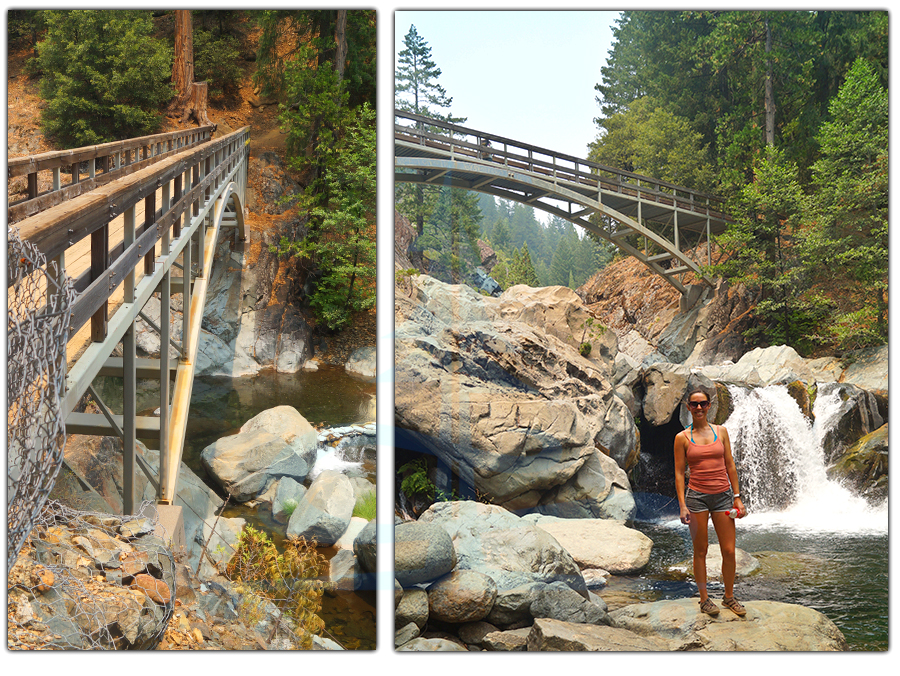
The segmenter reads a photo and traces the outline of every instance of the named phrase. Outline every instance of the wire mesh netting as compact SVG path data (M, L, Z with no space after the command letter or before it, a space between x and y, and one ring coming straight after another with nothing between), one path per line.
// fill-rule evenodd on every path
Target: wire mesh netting
M46 501L61 466L65 432L61 405L66 373L66 347L75 293L72 283L58 267L55 261L47 264L42 254L31 243L22 241L16 228L8 230L8 302L7 399L8 403L7 486L8 531L7 544L7 568L11 567L39 512Z
M173 612L176 593L175 557L168 547L152 503L144 501L136 515L125 516L73 510L54 500L49 500L35 519L35 524L8 576L8 648L34 650L110 650L154 648L162 638Z

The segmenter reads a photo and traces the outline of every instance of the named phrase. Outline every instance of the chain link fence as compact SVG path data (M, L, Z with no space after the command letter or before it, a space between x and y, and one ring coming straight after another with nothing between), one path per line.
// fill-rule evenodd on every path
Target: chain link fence
M175 559L160 530L154 506L144 501L136 515L123 516L74 510L50 499L35 518L34 526L8 576L8 648L15 650L98 650L153 649L159 643L173 614L176 595Z
M61 402L64 391L66 372L66 348L75 293L72 283L54 261L48 264L42 254L31 243L22 241L16 228L8 230L8 268L7 400L8 404L7 463L7 509L8 513L7 570L11 568L52 488L61 465L65 436L64 419Z

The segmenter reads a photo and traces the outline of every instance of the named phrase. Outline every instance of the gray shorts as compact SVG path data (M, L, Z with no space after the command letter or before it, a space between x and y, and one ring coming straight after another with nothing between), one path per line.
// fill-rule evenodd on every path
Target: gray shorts
M714 494L702 493L690 488L686 492L685 499L685 503L690 512L694 513L707 511L712 512L726 512L734 507L733 502L734 498L732 489L719 493Z

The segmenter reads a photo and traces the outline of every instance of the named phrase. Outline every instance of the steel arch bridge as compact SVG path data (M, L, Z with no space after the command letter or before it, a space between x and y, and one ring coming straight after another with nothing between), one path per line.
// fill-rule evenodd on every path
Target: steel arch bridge
M683 294L687 291L687 274L712 287L713 281L705 276L690 252L706 241L706 263L710 263L710 242L713 235L723 232L731 219L723 211L723 200L718 197L499 136L395 109L395 181L431 185L445 185L485 193L541 209L596 234L639 260ZM627 238L638 235L638 246Z
M176 496L205 300L217 242L226 229L233 229L236 240L244 240L244 198L247 184L250 126L214 139L215 125L8 160L8 180L20 179L27 187L26 198L8 204L7 222L17 228L22 241L34 246L45 261L45 273L61 280L70 279L76 295L71 308L68 368L60 404L67 434L118 435L123 441L123 514L134 513L137 470L143 471L156 490L159 505L173 505ZM123 378L123 415L114 415L97 394L92 384L98 375ZM134 328L140 316L160 335L160 359L137 359ZM159 416L136 415L137 378L160 380ZM157 441L160 458L158 474L134 451L137 439ZM8 259L8 288L37 272ZM77 413L74 408L85 393L91 393L103 413ZM181 331L172 330L172 294L182 294ZM159 294L159 326L144 313L145 307L154 294ZM50 288L44 305L32 308L38 316L50 306ZM168 346L173 346L180 357L170 361ZM121 345L122 357L112 354Z

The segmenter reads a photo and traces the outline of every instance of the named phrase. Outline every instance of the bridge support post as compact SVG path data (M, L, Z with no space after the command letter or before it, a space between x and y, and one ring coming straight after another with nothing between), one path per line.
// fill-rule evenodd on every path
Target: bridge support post
M123 470L123 515L134 514L135 497L136 447L136 356L135 323L133 318L123 336ZM136 234L135 221L135 209L132 205L124 214L123 240L126 249L134 243ZM135 300L135 275L132 270L124 279L124 302L133 304Z
M169 373L169 350L171 306L171 268L168 268L162 280L160 290L160 408L159 423L160 427L159 448L159 487L157 493L157 500L163 499L164 488L168 483L169 464L168 459L168 434L170 382ZM168 227L162 232L161 245L161 255L165 260L168 256L170 249L170 233ZM169 184L163 185L162 198L162 210L165 214L170 208ZM180 176L175 179L176 196L180 188Z
M182 305L182 355L180 361L184 362L187 361L190 350L190 334L188 317L190 317L191 305L191 277L193 238L190 239L183 250L183 275L182 279L183 283L182 296L183 300Z

